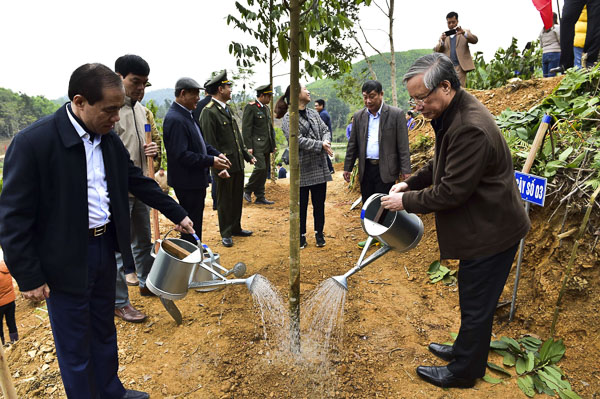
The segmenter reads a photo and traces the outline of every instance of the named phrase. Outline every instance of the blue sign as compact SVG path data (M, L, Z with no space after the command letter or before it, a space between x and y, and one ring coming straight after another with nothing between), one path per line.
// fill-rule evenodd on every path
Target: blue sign
M521 196L523 200L540 206L544 206L546 191L547 179L540 177L515 171L516 180Z

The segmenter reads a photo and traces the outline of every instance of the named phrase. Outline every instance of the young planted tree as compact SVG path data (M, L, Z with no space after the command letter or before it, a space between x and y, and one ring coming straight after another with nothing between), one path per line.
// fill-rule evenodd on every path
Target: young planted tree
M290 244L289 305L291 325L292 351L300 352L300 268L299 185L298 138L299 121L298 104L301 74L299 61L304 60L303 73L315 77L327 76L337 77L351 70L351 60L357 53L356 49L348 47L346 43L350 37L353 24L352 19L356 19L359 6L364 3L369 4L371 0L294 0L277 2L269 0L247 0L248 8L236 1L236 6L241 15L240 19L232 16L228 16L228 22L250 34L269 50L269 58L272 80L273 54L273 39L277 38L279 54L283 60L290 62L290 104L289 108L290 124L289 144L290 160ZM249 60L266 62L267 57L258 46L231 43L230 52L239 57L238 63L248 65ZM251 10L256 5L259 10ZM268 33L264 32L267 26Z

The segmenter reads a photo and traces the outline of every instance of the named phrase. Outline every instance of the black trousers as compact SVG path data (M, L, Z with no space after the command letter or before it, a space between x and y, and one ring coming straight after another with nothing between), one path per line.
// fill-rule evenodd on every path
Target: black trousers
M193 221L193 227L202 243L202 235L203 213L205 205L206 188L200 189L182 189L174 188L175 193L180 204L188 213L189 218ZM181 238L190 242L196 245L196 240L189 234L181 233Z
M379 169L379 165L374 165L369 162L369 160L365 160L365 169L363 173L363 177L360 183L361 193L363 205L369 197L375 193L379 193L388 194L390 190L394 183L386 183L382 182L380 175Z
M3 324L2 320L6 318L7 329L8 327L9 334L13 334L17 332L17 327L15 317L15 301L10 302L10 303L0 306L0 338L3 345L5 341L3 330Z
M471 260L461 260L459 264L458 278L459 300L461 315L461 326L456 340L453 346L455 360L448 365L448 369L455 375L459 377L472 379L484 377L485 373L492 329L493 319L497 304L508 276L518 247L518 242L505 251L489 256Z
M561 57L560 64L567 69L573 67L574 63L573 45L574 35L574 28L584 6L587 5L587 29L585 42L583 52L588 54L588 65L597 61L600 44L600 0L565 0L563 10L560 29Z
M325 206L327 183L323 183L315 185L300 187L300 231L301 235L306 234L306 223L309 194L310 192L313 209L314 227L315 232L322 233L324 228L325 220Z
M116 270L115 245L116 240L113 223L110 223L106 233L98 237L89 237L88 242L86 264L80 265L88 269L88 281L85 293L76 295L54 290L46 301L51 326L54 338L58 362L66 394L69 399L105 399L122 398L125 394L125 390L118 376L117 334L114 321Z

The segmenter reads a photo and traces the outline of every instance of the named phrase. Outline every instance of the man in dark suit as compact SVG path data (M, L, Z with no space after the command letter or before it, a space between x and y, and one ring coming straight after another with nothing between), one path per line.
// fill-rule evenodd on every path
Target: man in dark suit
M395 185L388 196L383 197L381 203L386 209L397 211L404 209L413 213L435 213L440 255L442 259L460 259L458 274L459 299L461 315L461 326L453 346L431 343L428 350L450 363L446 366L419 366L416 371L419 376L431 384L445 388L454 387L471 387L485 374L495 309L507 278L520 240L529 231L530 223L522 203L515 179L511 153L491 113L472 95L461 89L458 77L451 60L442 54L434 53L419 58L409 69L404 78L412 105L431 121L436 140L434 158L405 182Z
M355 113L350 138L348 142L343 173L344 178L348 183L357 157L361 192L363 204L374 193L388 193L393 184L402 177L404 179L408 177L411 172L409 146L405 114L404 110L384 104L384 94L381 83L370 79L362 86L362 92L365 108ZM365 242L361 241L358 246L362 248Z
M163 126L164 134L164 143L167 154L168 183L174 190L179 202L188 213L193 222L199 238L202 239L202 223L209 168L213 167L220 170L229 168L229 162L224 154L213 147L206 144L201 131L192 113L198 101L200 86L196 81L190 78L181 78L176 82L175 91L175 99L165 117ZM182 234L182 238L195 243L194 237L188 234Z
M260 86L256 88L257 96L255 100L247 104L244 109L242 121L242 132L245 144L248 149L248 152L254 156L256 160L253 171L247 183L244 188L244 199L248 202L252 201L251 196L253 192L256 197L255 203L269 205L275 203L266 199L265 194L265 185L270 167L270 155L276 150L275 145L275 133L271 119L271 113L268 105L271 101L273 92L270 84Z
M205 97L198 101L196 107L193 111L194 118L199 126L200 122L200 116L203 109L211 100L212 96L205 92ZM212 170L209 173L209 182L211 185L211 196L213 203L213 210L217 210L217 197L216 193L217 189L216 186L217 182L216 175ZM206 87L210 79L204 83L204 87Z
M222 244L226 247L233 247L232 235L246 237L252 235L251 231L242 229L241 224L244 180L244 161L254 164L256 159L247 151L242 138L236 121L231 110L226 104L231 98L231 88L232 82L227 79L226 71L222 71L213 78L206 86L207 93L213 98L203 110L200 119L201 128L207 142L224 153L231 163L230 169L219 172L217 178L217 193L219 226L222 239Z
M102 64L85 64L74 71L70 78L68 94L71 102L17 134L7 152L4 165L4 184L0 200L0 239L6 262L21 291L24 298L36 301L46 300L60 369L66 393L69 398L148 398L147 393L125 389L118 377L117 337L114 322L115 282L116 276L115 251L121 251L125 264L133 265L130 242L128 196L130 192L177 223L177 229L193 233L192 223L184 209L161 191L157 184L133 164L122 142L112 130L124 103L124 90L121 78Z

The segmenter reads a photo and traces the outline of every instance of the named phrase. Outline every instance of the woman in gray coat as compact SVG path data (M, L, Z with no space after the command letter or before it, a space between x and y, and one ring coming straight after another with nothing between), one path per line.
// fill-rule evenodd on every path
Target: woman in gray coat
M328 155L333 155L331 148L331 133L316 111L305 106L311 101L309 92L306 87L302 85L299 96L299 132L298 136L300 179L300 248L306 247L306 221L309 193L312 200L316 246L322 248L325 244L323 230L325 222L325 205L327 182L332 180L331 174L328 168L327 161ZM279 99L275 107L276 118L283 118L282 127L284 133L289 142L289 117L288 108L290 101L290 88L289 85L284 96Z

